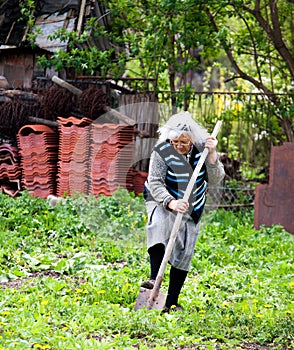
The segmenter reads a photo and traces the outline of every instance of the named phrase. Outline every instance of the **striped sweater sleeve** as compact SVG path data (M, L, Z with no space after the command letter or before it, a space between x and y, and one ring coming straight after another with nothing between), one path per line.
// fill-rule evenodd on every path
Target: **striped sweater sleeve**
M166 188L165 183L165 179L167 168L167 166L161 156L155 151L153 151L150 158L149 172L148 177L147 186L149 191L151 195L157 203L163 204L163 207L167 208L168 203L175 198L170 194Z
M225 174L224 167L222 163L218 158L216 163L214 164L212 164L206 161L206 165L208 176L208 186L213 187L220 185L220 184L224 178Z

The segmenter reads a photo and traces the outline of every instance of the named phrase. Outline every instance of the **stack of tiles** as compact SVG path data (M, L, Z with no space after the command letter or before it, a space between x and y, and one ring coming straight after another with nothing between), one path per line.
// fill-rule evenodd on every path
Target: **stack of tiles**
M11 145L7 144L2 144L0 147L0 190L4 193L8 194L14 197L20 192L21 188L21 172L19 154L17 148Z
M35 197L45 198L49 195L55 193L56 189L56 172L58 152L58 133L53 129L47 126L41 125L24 125L19 131L17 136L19 151L21 156L22 176L22 181L24 189L28 190Z
M89 188L89 126L92 122L92 119L84 118L80 119L73 117L66 118L58 117L59 127L59 146L58 169L58 174L57 195L61 197L67 195L71 195L76 192L88 194Z
M91 153L90 176L91 181L90 186L90 194L97 195L104 195L108 196L113 194L119 187L123 187L131 191L133 190L132 166L134 154L134 147L135 132L134 127L122 124L112 124L108 123L102 124L93 123L90 128L90 147Z
M144 184L147 178L148 174L149 173L137 170L133 170L133 179L134 193L137 195L143 193L144 189Z

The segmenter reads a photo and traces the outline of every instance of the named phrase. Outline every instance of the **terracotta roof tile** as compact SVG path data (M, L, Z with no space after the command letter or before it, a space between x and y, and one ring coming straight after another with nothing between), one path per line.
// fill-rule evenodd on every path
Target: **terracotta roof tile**
M36 197L46 198L50 194L55 194L56 188L56 175L58 151L58 133L53 129L47 126L41 125L27 125L21 128L17 136L19 151L21 156L22 176L22 181L24 188L31 192L32 195Z

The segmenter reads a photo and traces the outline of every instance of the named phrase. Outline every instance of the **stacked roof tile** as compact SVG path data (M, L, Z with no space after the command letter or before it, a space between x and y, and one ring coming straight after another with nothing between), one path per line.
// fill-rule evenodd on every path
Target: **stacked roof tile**
M90 172L90 193L96 195L111 195L120 187L124 187L131 191L133 190L132 164L134 155L134 142L135 134L134 127L122 124L109 124L111 123L99 124L93 123L90 128L90 155L91 159Z
M8 194L14 197L18 194L21 189L21 176L20 159L17 147L15 147L9 144L2 144L0 147L0 190L4 193Z
M134 193L137 195L141 193L143 193L144 188L144 184L147 178L148 174L149 173L137 170L133 170L133 179Z
M53 129L47 126L41 125L24 125L19 131L17 137L19 151L21 156L22 178L23 187L32 193L32 195L36 197L46 198L47 196L56 192L56 170L58 151L58 133Z
M133 162L135 150L135 130L133 126L107 123L103 124L94 123L91 119L85 118L79 119L74 117L66 118L58 117L58 131L44 125L25 125L19 131L17 136L18 150L5 144L0 147L0 185L2 190L2 180L7 178L11 181L18 181L17 190L26 189L31 192L33 196L45 198L49 195L56 195L60 197L67 195L71 195L75 192L97 195L112 195L119 187L123 187L137 194L143 192L143 184L148 174L133 170Z
M58 177L57 192L57 196L71 195L76 191L81 193L88 194L89 190L89 126L92 122L92 119L84 118L80 119L73 117L66 118L58 117L59 127L59 146L58 169L57 179Z

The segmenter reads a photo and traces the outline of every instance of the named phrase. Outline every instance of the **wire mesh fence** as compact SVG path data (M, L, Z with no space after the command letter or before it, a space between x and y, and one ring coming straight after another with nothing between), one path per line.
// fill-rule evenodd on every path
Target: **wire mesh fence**
M244 185L240 184L235 187L225 187L223 186L211 188L208 192L206 207L209 208L217 208L234 209L232 208L238 209L244 207L251 207L254 205L255 193L255 185Z
M209 129L211 129L217 120L221 119L223 123L219 136L219 148L221 152L228 153L229 157L240 162L244 165L260 170L268 165L270 153L271 144L281 144L287 140L288 135L286 123L293 128L294 103L294 94L285 94L275 95L275 101L264 94L252 93L230 93L232 92L199 93L193 92L187 97L189 101L187 108L198 121ZM165 92L159 93L159 101L169 104L172 98L175 93ZM183 101L183 96L177 93L176 100ZM179 102L177 109L183 108L183 103Z

